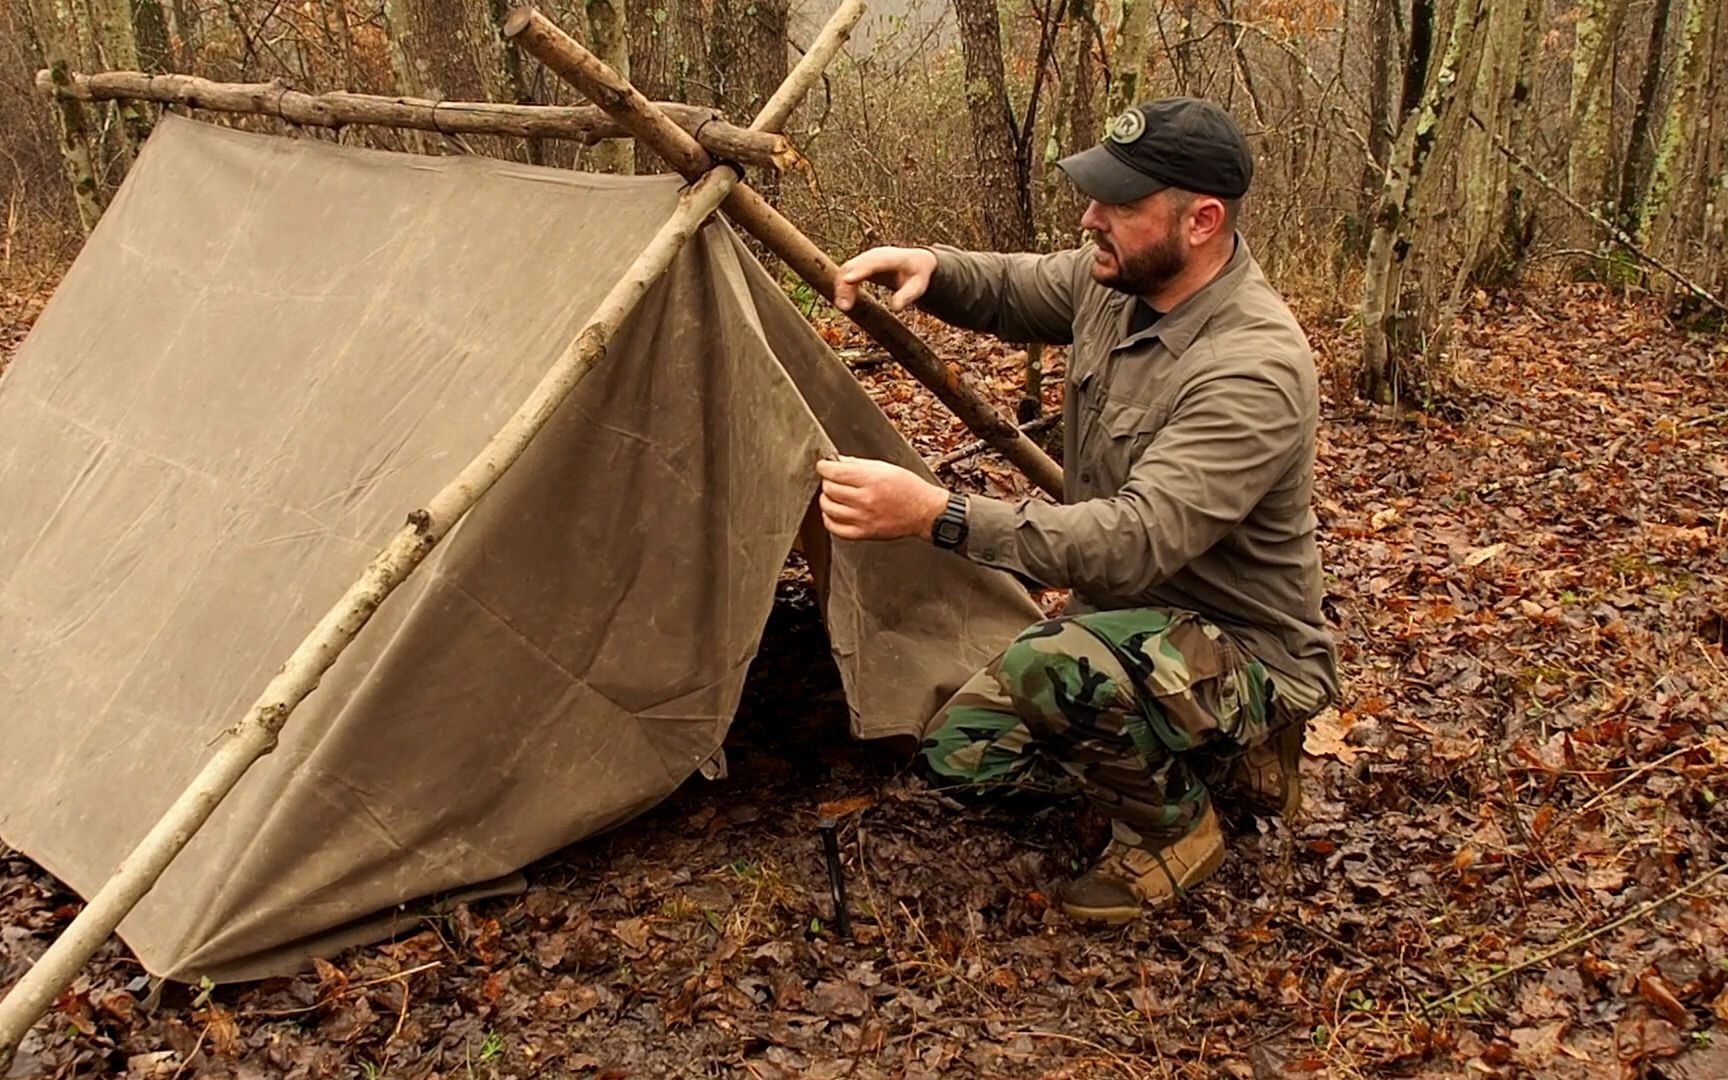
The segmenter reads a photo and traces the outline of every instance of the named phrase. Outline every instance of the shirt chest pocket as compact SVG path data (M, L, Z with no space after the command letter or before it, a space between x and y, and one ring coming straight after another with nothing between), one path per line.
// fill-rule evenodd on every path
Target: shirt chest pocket
M1113 491L1125 484L1134 465L1152 443L1169 418L1168 402L1152 403L1126 398L1107 396L1100 403L1098 418L1099 437L1095 444L1098 457L1097 469L1107 489Z

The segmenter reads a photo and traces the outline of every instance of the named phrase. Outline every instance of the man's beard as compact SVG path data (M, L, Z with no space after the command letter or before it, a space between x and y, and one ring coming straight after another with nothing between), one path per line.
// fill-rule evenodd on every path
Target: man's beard
M1105 287L1135 296L1147 296L1160 291L1185 269L1184 253L1175 234L1170 234L1163 242L1125 259L1118 249L1103 238L1094 236L1095 243L1113 257L1116 263L1116 271L1101 276L1094 265L1094 279Z

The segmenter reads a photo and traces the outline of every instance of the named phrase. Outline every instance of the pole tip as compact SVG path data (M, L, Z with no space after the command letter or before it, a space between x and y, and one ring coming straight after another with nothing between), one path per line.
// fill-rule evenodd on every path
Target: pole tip
M503 36L507 39L515 37L525 30L534 17L535 10L530 4L514 8L506 18L503 24L502 30Z

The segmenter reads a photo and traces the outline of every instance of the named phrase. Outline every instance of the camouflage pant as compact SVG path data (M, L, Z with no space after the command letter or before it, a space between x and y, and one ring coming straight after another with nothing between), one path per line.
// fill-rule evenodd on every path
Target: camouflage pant
M923 744L926 761L939 778L953 782L1077 791L1112 820L1114 836L1135 847L1159 847L1186 834L1209 806L1208 783L1225 776L1234 760L1287 723L1299 723L1322 703L1320 690L1277 680L1216 626L1190 612L1145 608L1064 616L1030 626L996 659L961 688L936 716Z

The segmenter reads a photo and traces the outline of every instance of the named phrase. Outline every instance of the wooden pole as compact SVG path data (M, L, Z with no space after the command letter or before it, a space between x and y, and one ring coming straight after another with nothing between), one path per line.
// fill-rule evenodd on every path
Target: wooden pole
M563 401L606 353L622 322L703 223L742 180L732 167L707 169L684 194L674 212L615 285L520 409L456 478L423 507L410 513L404 526L304 640L196 778L48 950L0 1002L0 1074L4 1074L25 1034L156 881L254 762L274 749L282 726L390 594L520 456ZM786 82L807 88L820 74L819 66L801 64ZM803 91L796 92L780 107L789 112ZM764 127L774 119L766 110L757 122ZM837 32L842 40L856 19Z
M589 144L630 134L600 108L498 104L486 102L440 101L339 92L311 93L293 90L280 81L260 83L222 83L185 75L160 75L122 71L70 76L67 85L57 85L48 70L36 74L37 87L60 102L142 100L229 113L275 116L302 125L337 129L349 125L387 126L462 135L479 134L561 139ZM780 170L792 168L802 160L796 148L774 128L747 130L719 119L713 109L662 102L658 105L686 134L691 134L714 156L752 166Z
M844 0L831 16L821 33L749 126L752 131L779 132L803 98L842 47L866 10L865 0Z
M634 88L535 9L519 8L505 20L504 34L629 129L639 141L655 149L677 172L696 177L713 165L709 153ZM880 302L861 292L848 315L995 450L1051 495L1061 498L1063 480L1060 467ZM838 265L747 184L737 186L721 208L831 302Z
M717 167L684 193L675 211L616 284L514 416L448 486L409 515L405 524L303 641L196 778L48 950L0 1002L0 1075L28 1030L156 881L255 761L272 751L288 718L388 597L519 457L568 395L605 355L622 322L739 179L733 169Z

